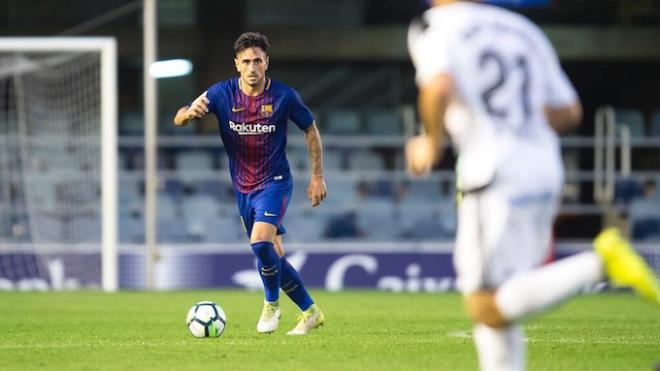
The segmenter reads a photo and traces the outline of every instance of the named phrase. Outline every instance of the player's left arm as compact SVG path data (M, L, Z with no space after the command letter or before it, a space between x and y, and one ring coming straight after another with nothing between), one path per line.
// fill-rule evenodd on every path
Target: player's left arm
M316 207L322 201L326 198L327 192L327 188L324 179L322 159L323 159L321 140L319 131L315 122L313 122L305 131L305 137L309 154L309 159L311 163L311 177L309 186L307 191L308 197L312 203L312 207Z
M419 87L418 109L423 128L423 133L408 140L405 148L407 165L409 170L413 175L420 176L428 175L434 164L441 160L443 147L446 135L445 126L445 115L450 99L453 83L451 76L446 73L439 73Z

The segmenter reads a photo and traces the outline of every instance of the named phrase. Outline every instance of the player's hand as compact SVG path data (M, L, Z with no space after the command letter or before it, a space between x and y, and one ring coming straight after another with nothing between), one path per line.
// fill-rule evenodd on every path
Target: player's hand
M209 101L207 97L207 90L197 98L196 98L186 112L186 119L191 120L197 118L201 118L205 116L209 111L208 107Z
M327 188L323 176L315 176L313 175L310 182L307 192L308 197L312 204L312 207L315 207L319 205L321 201L325 199L327 194Z
M429 175L430 172L435 162L437 154L437 148L434 144L432 139L423 135L419 135L408 139L405 149L407 167L408 171L411 175L421 177Z

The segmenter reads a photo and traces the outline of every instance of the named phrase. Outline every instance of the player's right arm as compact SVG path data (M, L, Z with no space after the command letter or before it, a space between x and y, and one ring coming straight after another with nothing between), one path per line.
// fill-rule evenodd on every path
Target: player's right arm
M448 48L448 40L443 33L437 30L431 30L424 19L420 19L411 23L408 35L408 44L411 57L416 70L416 82L419 90L418 101L418 113L424 129L421 134L411 138L406 142L405 151L407 167L411 175L418 176L424 176L429 174L434 164L440 161L442 155L441 151L446 135L444 118L448 107L453 86Z
M568 105L559 107L547 106L545 108L545 114L548 121L551 126L557 133L561 134L579 126L582 118L582 106L579 100L576 100Z
M177 112L174 118L174 122L175 126L182 126L186 125L196 118L201 118L205 116L209 111L208 107L209 101L207 97L207 91L205 91L188 106L181 107Z
M418 108L420 119L423 125L423 133L408 140L405 148L406 160L408 169L412 175L419 176L428 175L434 165L440 160L442 155L440 151L446 138L445 123L444 118L448 107L453 84L451 76L445 73L440 73L419 85Z

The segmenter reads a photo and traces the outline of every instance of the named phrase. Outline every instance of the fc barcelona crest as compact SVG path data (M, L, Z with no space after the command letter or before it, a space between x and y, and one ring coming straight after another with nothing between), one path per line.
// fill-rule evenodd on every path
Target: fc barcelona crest
M262 105L261 108L261 117L271 117L273 114L272 104L268 104L266 105Z

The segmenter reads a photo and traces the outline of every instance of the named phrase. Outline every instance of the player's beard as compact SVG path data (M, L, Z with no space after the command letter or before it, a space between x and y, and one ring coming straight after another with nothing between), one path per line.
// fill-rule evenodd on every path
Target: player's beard
M257 75L255 76L247 76L243 79L246 84L254 88L254 87L258 87L265 81L265 77L263 75L261 76Z

